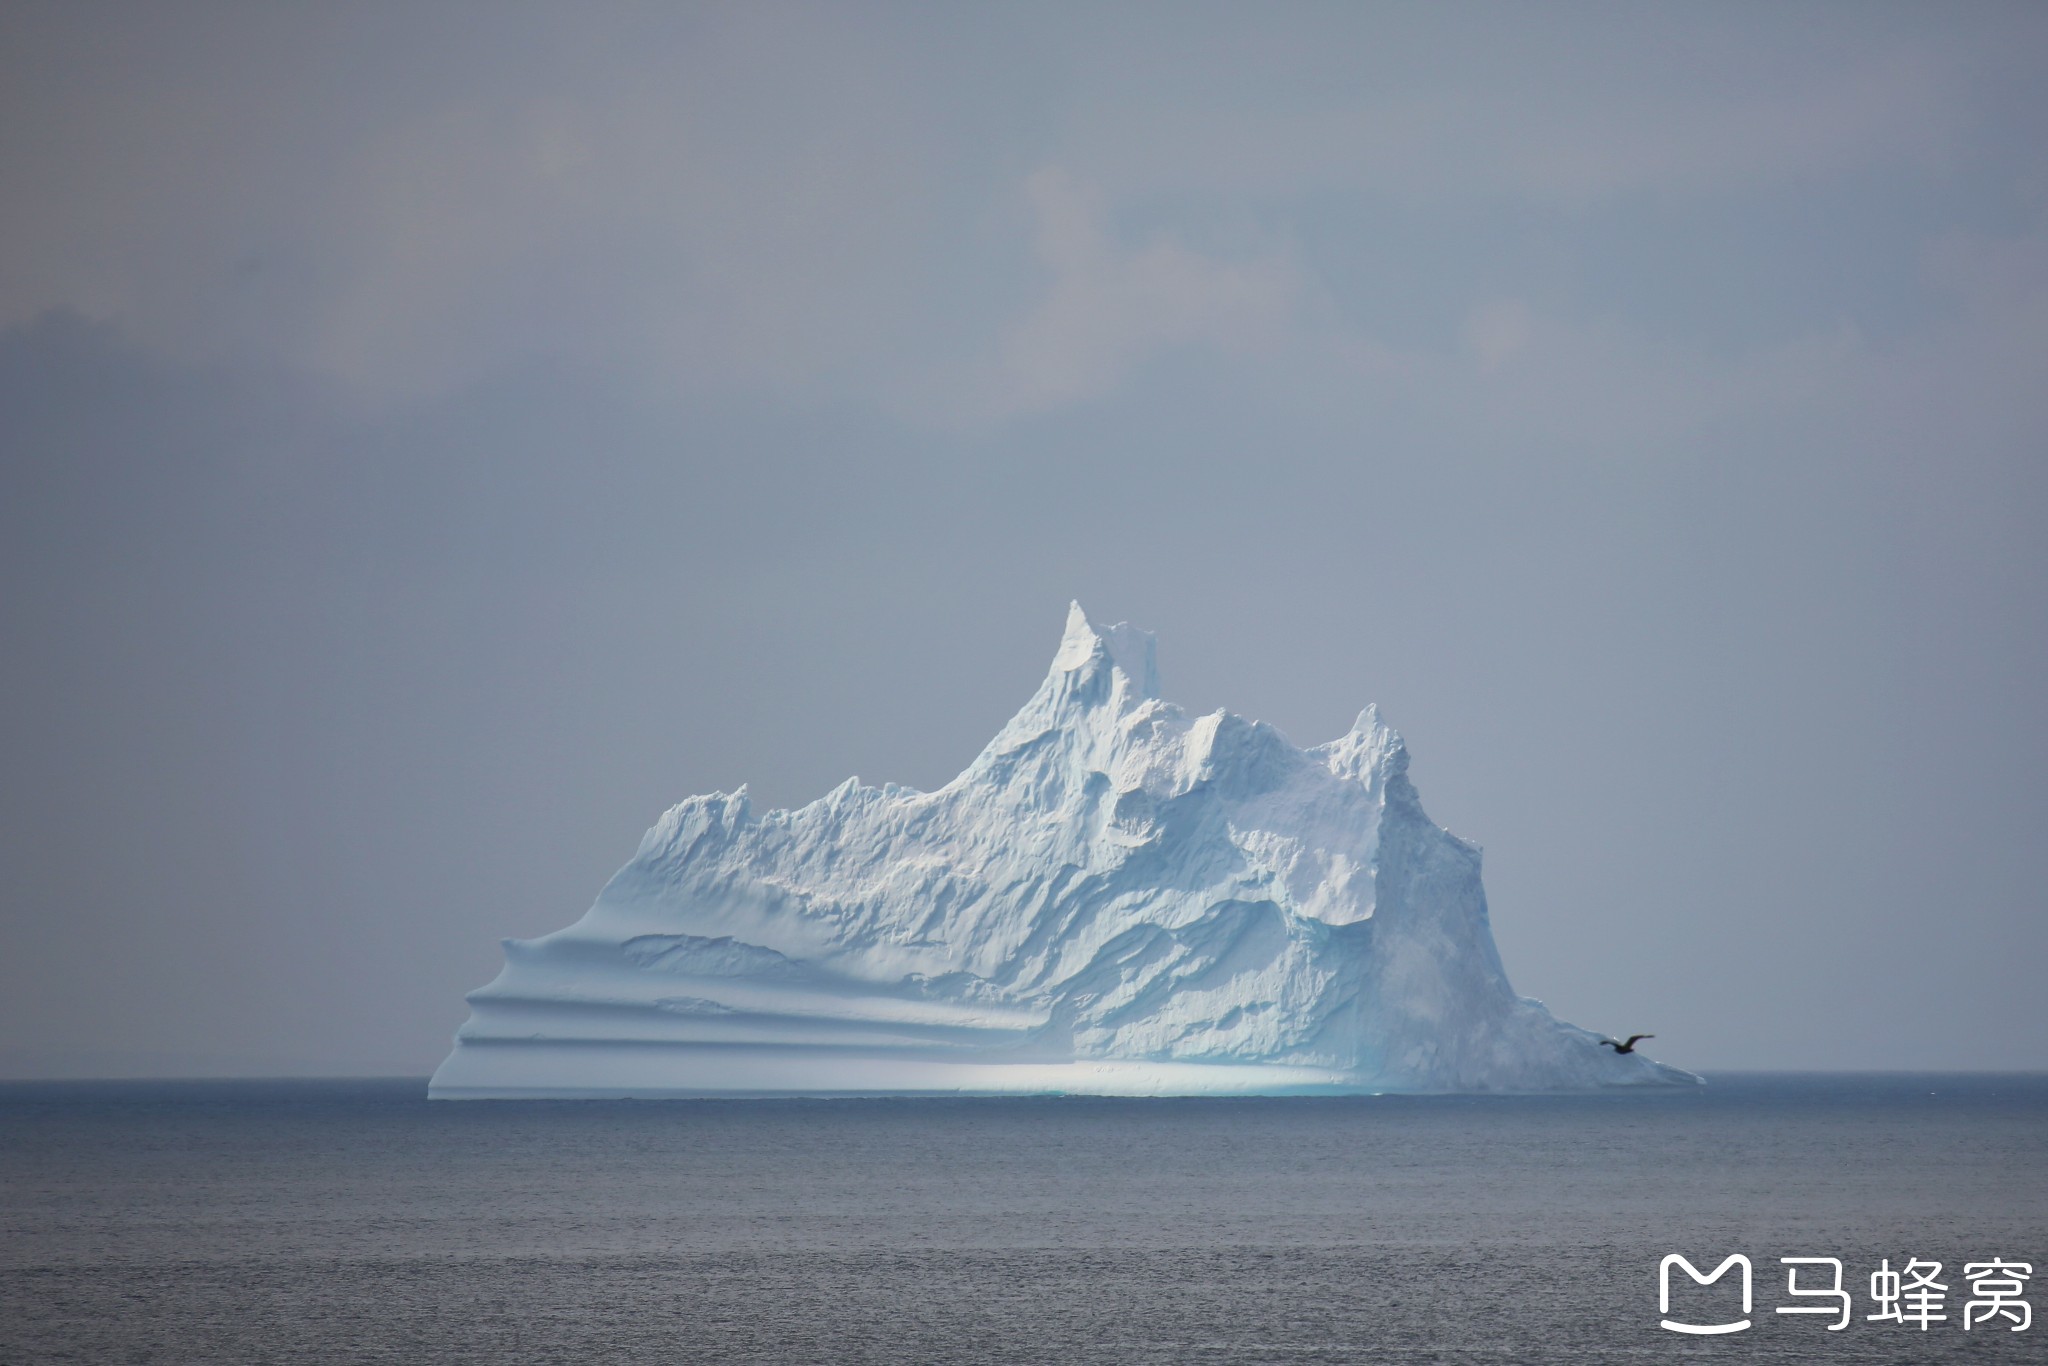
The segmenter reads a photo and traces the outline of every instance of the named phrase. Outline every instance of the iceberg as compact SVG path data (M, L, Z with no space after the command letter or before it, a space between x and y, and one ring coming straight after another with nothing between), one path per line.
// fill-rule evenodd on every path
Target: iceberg
M1583 1090L1697 1083L1698 1078L1638 1054L1620 1055L1511 989L1491 933L1478 847L1431 823L1409 778L1406 746L1369 706L1345 736L1304 751L1269 725L1224 711L1195 717L1160 697L1153 635L1124 624L1098 628L1075 603L1050 671L1031 698L959 776L934 792L848 781L802 809L755 812L745 790L691 797L665 812L580 921L535 940L507 940L501 975L467 997L472 1012L428 1088L439 1099L971 1093L1179 1095Z

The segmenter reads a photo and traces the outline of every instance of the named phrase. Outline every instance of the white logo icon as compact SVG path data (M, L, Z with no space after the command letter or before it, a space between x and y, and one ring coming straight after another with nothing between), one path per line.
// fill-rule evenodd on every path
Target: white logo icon
M1752 1306L1752 1264L1743 1254L1732 1254L1717 1266L1711 1274L1703 1274L1680 1254L1669 1254L1662 1259L1659 1270L1660 1313L1670 1314L1670 1273L1674 1265L1682 1268L1695 1284L1706 1285L1718 1281L1731 1267L1739 1265L1741 1270L1742 1311L1745 1317L1736 1322L1713 1325L1697 1325L1681 1323L1666 1317L1660 1322L1663 1328L1676 1332L1699 1335L1725 1334L1747 1329L1752 1326L1748 1316Z

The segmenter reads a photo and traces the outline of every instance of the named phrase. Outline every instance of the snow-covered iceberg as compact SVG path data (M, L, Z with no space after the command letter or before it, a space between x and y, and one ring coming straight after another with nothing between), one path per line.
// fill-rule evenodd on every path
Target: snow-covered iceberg
M473 1012L429 1087L440 1098L987 1092L1242 1094L1578 1089L1697 1082L1639 1054L1619 1055L1511 990L1492 939L1476 847L1435 826L1422 811L1401 739L1369 707L1343 738L1302 751L1270 726L1223 711L1196 717L1159 698L1153 637L1126 625L1098 629L1075 604L1051 670L1035 694L962 774L934 793L848 781L803 809L754 812L745 791L689 798L665 813L578 923L537 940L507 940L504 971L468 998Z

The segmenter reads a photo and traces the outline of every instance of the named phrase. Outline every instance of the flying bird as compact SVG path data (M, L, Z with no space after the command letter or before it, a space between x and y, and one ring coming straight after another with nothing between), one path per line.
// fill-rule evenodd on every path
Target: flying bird
M1601 1045L1612 1047L1618 1055L1629 1054L1635 1052L1635 1045L1641 1040L1656 1037L1650 1034L1634 1034L1629 1037L1626 1042L1618 1042L1609 1038L1604 1038L1599 1041Z

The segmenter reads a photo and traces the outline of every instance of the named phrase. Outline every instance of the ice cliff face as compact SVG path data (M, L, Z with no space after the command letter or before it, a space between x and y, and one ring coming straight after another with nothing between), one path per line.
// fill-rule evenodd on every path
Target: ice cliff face
M801 810L752 811L745 791L690 798L665 813L580 922L535 941L507 941L504 972L469 998L473 1013L429 1088L436 1097L1043 1091L1149 1094L1571 1089L1696 1081L1639 1055L1619 1056L1510 989L1490 933L1477 849L1432 824L1420 806L1401 739L1369 708L1345 737L1304 752L1268 726L1224 712L1194 718L1159 698L1152 637L1125 625L1098 629L1075 605L1051 670L1033 697L959 777L933 793L849 781Z

